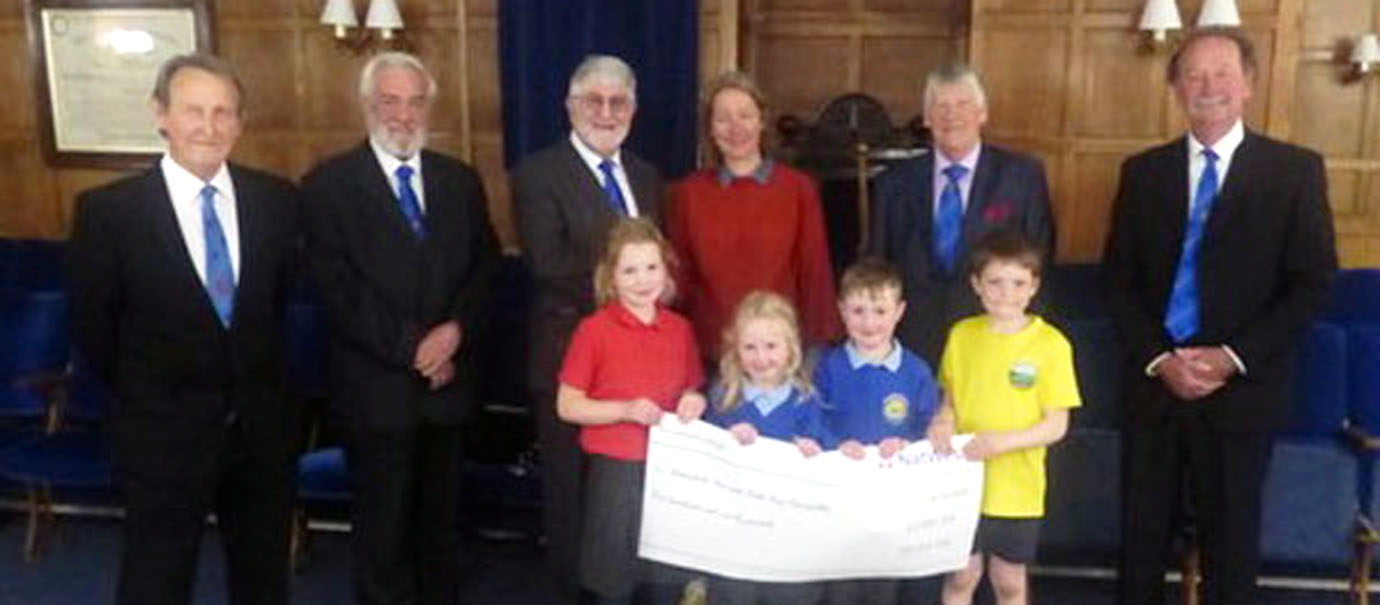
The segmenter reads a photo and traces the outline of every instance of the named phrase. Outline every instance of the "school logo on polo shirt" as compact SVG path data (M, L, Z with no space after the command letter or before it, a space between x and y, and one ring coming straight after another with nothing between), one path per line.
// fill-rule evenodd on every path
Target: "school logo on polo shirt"
M909 403L906 397L900 393L893 393L888 395L884 398L882 411L885 419L892 424L900 424L905 421L909 414Z
M1018 389L1026 389L1031 387L1035 384L1038 374L1037 369L1034 363L1027 361L1017 361L1011 367L1008 374L1009 381L1012 386Z

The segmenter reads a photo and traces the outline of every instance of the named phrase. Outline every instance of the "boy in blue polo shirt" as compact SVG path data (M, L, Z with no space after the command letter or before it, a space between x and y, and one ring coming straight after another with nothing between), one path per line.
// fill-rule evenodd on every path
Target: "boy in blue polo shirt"
M927 363L903 347L893 334L905 310L900 275L894 267L878 259L866 258L847 268L840 281L838 307L849 339L822 356L813 375L814 384L825 405L825 423L839 442L838 450L857 461L865 457L865 446L876 445L882 458L889 458L911 442L924 439L930 421L939 404L938 386ZM831 603L895 603L900 583L890 580L832 581L828 589Z

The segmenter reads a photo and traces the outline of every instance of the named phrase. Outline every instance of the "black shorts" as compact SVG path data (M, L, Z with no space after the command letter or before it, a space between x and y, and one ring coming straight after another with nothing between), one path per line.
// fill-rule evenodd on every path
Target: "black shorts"
M1042 523L1042 518L1002 518L983 515L979 520L974 540L972 552L995 555L1008 562L1020 564L1029 564L1034 562Z

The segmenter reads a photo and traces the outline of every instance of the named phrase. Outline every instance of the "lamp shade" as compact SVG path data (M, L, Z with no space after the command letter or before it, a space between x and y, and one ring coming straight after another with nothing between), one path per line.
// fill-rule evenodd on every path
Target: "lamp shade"
M1197 27L1235 27L1241 25L1240 15L1235 0L1206 0L1197 22Z
M1380 41L1375 33L1367 33L1360 36L1353 47L1350 58L1351 62L1364 68L1368 68L1370 64L1380 61Z
M358 19L353 5L352 0L327 0L319 21L325 25L353 27L358 25Z
M1174 0L1147 0L1144 8L1139 26L1139 30L1161 32L1167 30L1183 28L1180 15Z
M382 30L394 30L403 28L403 22L395 0L371 0L368 9L366 20L366 25L371 28Z

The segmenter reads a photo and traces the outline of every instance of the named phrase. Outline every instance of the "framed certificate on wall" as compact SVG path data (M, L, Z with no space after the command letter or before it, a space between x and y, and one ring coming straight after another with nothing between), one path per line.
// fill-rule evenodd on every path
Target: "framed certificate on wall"
M178 54L213 51L211 0L28 0L31 52L36 61L35 78L42 139L49 161L58 165L129 168L145 165L164 148L149 102L158 69L165 60Z

